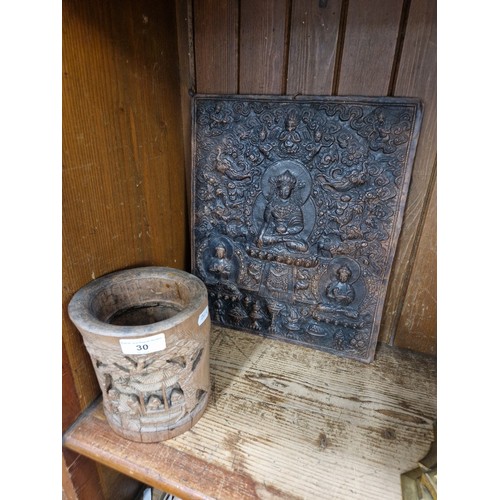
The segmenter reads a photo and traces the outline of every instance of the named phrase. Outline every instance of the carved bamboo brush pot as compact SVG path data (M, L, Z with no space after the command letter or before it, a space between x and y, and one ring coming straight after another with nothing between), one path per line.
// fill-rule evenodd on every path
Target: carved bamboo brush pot
M190 429L201 417L208 403L210 387L209 350L210 321L206 287L200 279L183 271L162 267L144 267L115 272L92 281L77 292L70 302L68 309L70 318L80 332L91 358L102 391L104 411L109 424L118 435L134 441L157 442L172 438Z

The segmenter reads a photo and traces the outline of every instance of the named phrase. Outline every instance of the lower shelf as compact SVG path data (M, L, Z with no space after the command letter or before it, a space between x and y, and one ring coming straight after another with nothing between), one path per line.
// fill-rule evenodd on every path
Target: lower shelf
M433 441L433 423L436 418L436 358L380 345L373 362L369 365L308 348L214 326L211 333L211 365L212 391L211 400L201 420L190 430L174 439L152 444L136 443L117 436L107 424L100 401L89 407L63 436L64 446L160 490L170 492L184 500L197 499L241 500L258 498L315 499L401 499L401 474L415 467Z

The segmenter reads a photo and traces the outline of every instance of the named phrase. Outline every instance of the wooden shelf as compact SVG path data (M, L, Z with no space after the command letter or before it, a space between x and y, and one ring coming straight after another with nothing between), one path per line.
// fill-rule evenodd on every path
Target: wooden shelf
M200 421L189 431L171 440L153 444L136 443L117 436L107 424L100 400L88 408L62 438L64 446L158 489L172 493L183 499L213 499L230 500L283 498L288 499L401 499L401 474L416 467L418 462L427 452L434 438L433 423L436 418L436 358L380 345L374 362L368 365L319 351L242 332L213 327L211 334L211 360L212 394L210 403Z

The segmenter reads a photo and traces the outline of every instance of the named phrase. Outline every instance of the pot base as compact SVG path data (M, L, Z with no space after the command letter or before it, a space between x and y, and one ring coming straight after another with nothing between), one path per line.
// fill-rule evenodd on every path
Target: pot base
M104 412L111 428L119 435L127 439L138 442L149 443L167 440L175 437L191 429L201 418L208 404L210 397L210 391L203 394L199 401L189 414L186 414L177 420L178 414L172 413L172 424L168 426L168 418L162 417L159 425L152 423L142 425L140 432L132 430L116 422L116 414L107 412L105 407Z

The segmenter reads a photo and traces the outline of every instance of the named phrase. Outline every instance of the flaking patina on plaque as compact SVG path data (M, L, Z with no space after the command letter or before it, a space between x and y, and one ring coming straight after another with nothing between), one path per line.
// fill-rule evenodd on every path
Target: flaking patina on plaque
M420 100L410 98L230 96L197 96L193 98L192 243L193 274L202 279L208 288L211 318L214 323L296 343L366 362L373 360L390 271L400 230L422 116Z

